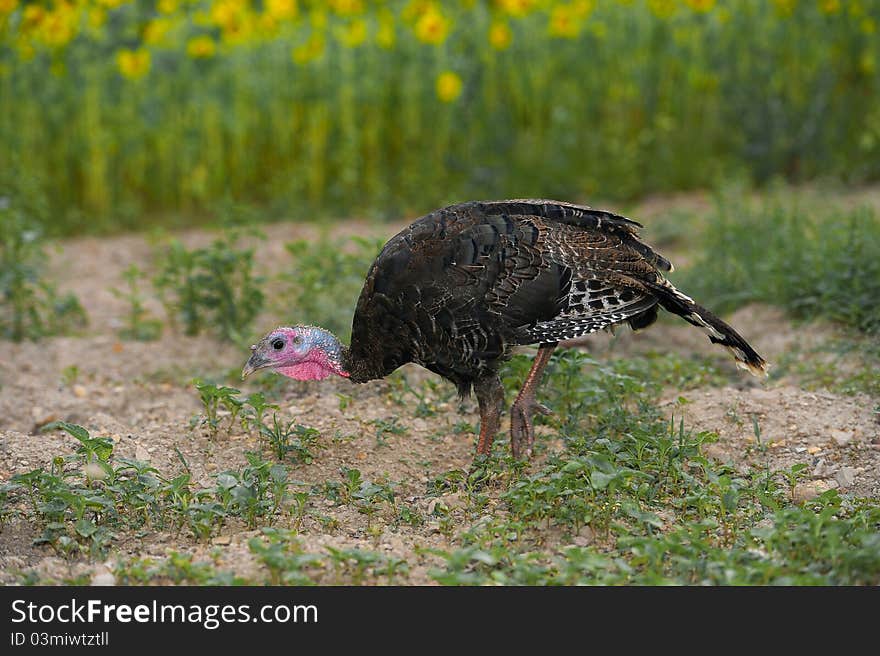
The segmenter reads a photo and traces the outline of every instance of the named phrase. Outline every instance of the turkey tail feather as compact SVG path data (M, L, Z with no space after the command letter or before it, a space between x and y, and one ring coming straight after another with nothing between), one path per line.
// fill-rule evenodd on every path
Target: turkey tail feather
M678 290L668 281L664 280L659 285L652 286L658 297L659 303L667 310L681 317L707 334L711 342L726 347L736 359L737 366L748 371L756 376L764 377L768 375L769 364L749 345L747 341L730 326L708 310L697 304L689 297Z

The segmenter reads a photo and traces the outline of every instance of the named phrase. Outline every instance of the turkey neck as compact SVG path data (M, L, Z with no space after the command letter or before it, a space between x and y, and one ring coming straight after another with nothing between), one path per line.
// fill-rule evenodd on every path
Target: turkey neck
M364 382L365 378L362 374L363 364L353 353L350 347L345 345L340 344L339 353L339 365L340 369L343 373L339 374L346 376L353 382Z
M383 377L384 372L378 372L370 364L372 360L369 354L365 354L362 349L354 348L340 344L338 353L339 355L338 366L342 376L348 377L351 382L356 383L362 383L379 378Z

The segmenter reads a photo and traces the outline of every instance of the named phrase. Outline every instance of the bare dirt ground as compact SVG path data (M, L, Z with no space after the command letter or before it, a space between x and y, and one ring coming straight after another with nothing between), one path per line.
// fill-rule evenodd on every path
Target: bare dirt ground
M114 453L149 462L168 478L183 471L175 446L186 459L196 481L209 487L214 473L243 466L246 452L260 448L256 438L240 431L212 438L189 422L202 408L190 379L241 367L248 353L208 337L186 338L166 328L158 342L123 342L115 335L127 306L109 291L123 286L122 271L132 262L149 269L151 248L145 236L66 240L53 255L51 271L63 290L76 293L91 319L86 334L21 343L0 342L0 481L49 463L54 456L74 452L76 440L62 432L39 432L39 427L56 418L83 425L95 436L110 436L116 444ZM389 400L387 381L354 387L345 381L328 380L310 384L286 383L282 412L321 432L319 456L309 465L294 465L293 477L308 484L340 479L340 467L358 468L366 479L391 481L397 495L425 514L429 521L419 527L387 527L378 535L367 535L367 517L348 507L328 504L317 512L336 520L329 525L307 517L300 532L305 551L321 552L326 546L371 549L408 560L410 566L409 583L431 583L426 570L433 562L420 548L450 548L430 509L438 501L425 493L428 481L447 470L468 468L473 456L474 435L452 429L461 420L477 424L476 404L466 402L463 415L455 396L432 418L420 418ZM666 391L663 409L695 430L717 431L721 440L709 447L710 456L736 464L763 463L779 468L806 462L810 475L794 492L805 498L832 487L863 496L880 497L880 425L876 411L880 399L804 389L789 376L760 383L743 374L733 386ZM118 560L136 556L162 558L172 550L214 560L218 567L246 576L256 567L246 542L257 533L231 523L208 545L196 542L187 532L118 536L107 564L71 563L57 558L49 548L31 545L39 529L14 517L0 527L0 583L11 584L31 569L45 580L60 580L77 574L106 572ZM823 325L796 326L773 308L751 307L739 310L730 320L771 363L795 350L833 337L833 329ZM662 322L644 333L592 338L589 349L602 358L648 350L698 352L724 359L700 332L683 323ZM310 225L274 224L265 228L268 239L257 244L259 261L271 267L273 262L284 262L284 242L317 236L319 229ZM398 226L349 222L333 227L338 234L393 235ZM373 420L399 417L406 434L388 434L384 445L377 444ZM295 318L293 307L288 316L264 315L255 325L255 334ZM208 241L208 233L193 231L180 236L189 244ZM647 219L657 207L646 205L640 216ZM354 397L342 410L339 393ZM453 508L459 501L454 493L443 501ZM407 375L425 377L424 371L412 366ZM690 199L698 209L704 200Z

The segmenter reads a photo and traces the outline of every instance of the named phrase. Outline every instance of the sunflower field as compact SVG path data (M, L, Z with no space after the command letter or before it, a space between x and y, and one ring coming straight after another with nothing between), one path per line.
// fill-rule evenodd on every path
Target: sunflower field
M60 233L113 230L212 213L222 203L245 204L274 216L401 216L465 198L543 196L585 200L711 186L731 177L761 183L780 176L790 180L825 178L856 182L880 178L880 0L327 0L0 0L0 173L38 185L50 203L53 230Z

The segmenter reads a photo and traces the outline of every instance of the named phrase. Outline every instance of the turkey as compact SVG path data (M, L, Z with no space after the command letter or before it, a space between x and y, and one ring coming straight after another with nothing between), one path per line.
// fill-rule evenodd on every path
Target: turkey
M353 316L351 344L346 348L331 332L308 324L276 328L253 347L241 376L266 368L298 380L316 380L335 374L359 384L384 377L406 363L416 363L454 383L463 398L474 391L482 418L476 454L488 454L500 425L504 392L498 371L515 346L536 344L539 348L530 371L510 410L511 451L517 459L531 456L534 439L532 419L535 412L549 412L534 398L542 373L558 343L626 322L634 331L653 324L661 307L703 330L712 342L729 348L738 365L756 375L766 375L767 364L735 330L673 286L663 275L672 269L671 263L638 238L639 223L606 211L559 201L523 199L463 203L433 211L397 234L384 247L369 270Z

